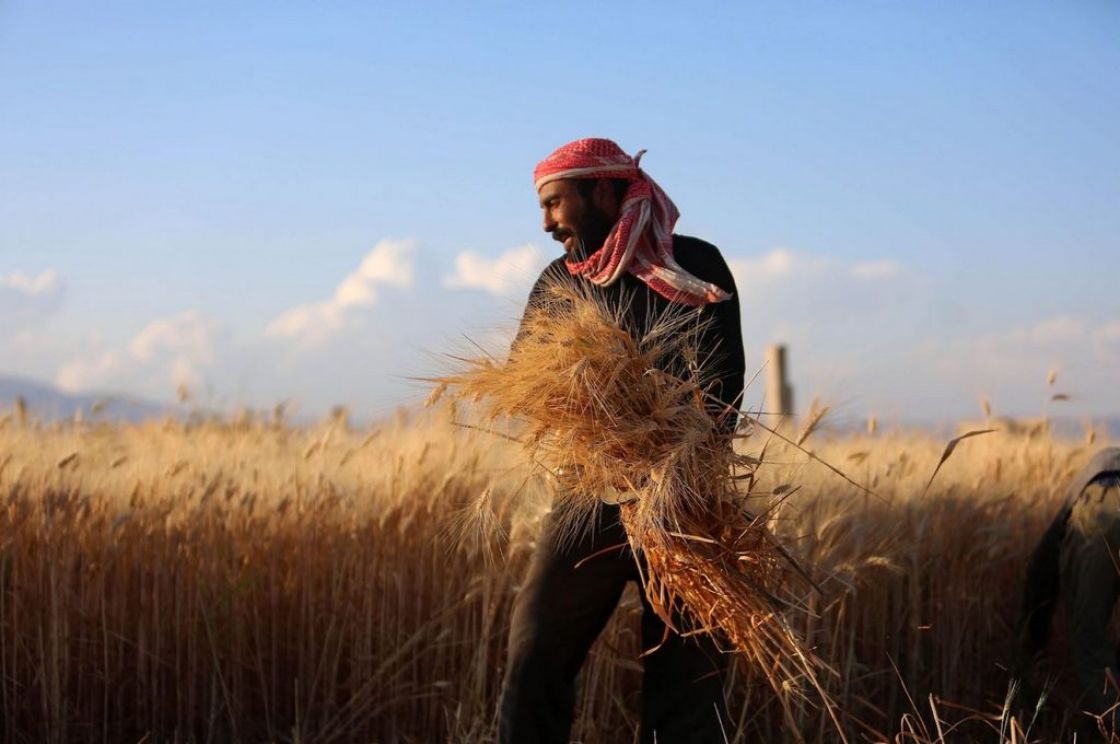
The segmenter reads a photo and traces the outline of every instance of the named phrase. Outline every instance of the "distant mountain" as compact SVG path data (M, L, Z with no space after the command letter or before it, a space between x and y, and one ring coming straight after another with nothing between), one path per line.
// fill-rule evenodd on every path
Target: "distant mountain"
M0 375L0 412L13 410L17 398L23 398L32 417L47 421L73 418L78 411L85 419L121 420L134 422L165 415L174 412L174 408L132 397L108 394L102 395L87 394L81 395L68 394L48 384L19 377Z

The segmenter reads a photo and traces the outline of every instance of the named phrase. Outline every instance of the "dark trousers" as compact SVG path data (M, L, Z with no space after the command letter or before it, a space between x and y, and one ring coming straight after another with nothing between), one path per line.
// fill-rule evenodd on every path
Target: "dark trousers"
M627 545L617 506L604 505L591 528L566 541L559 539L555 514L546 520L529 573L514 603L509 640L508 664L501 697L499 715L499 742L506 744L568 744L576 694L576 677L592 644L602 630L618 602L626 582L640 580L634 557ZM705 634L683 638L671 632L659 649L644 658L641 727L641 742L652 744L711 744L725 742L721 727L729 724L723 693L723 677L727 658ZM642 642L644 650L658 645L665 636L665 626L647 603L643 592ZM579 561L611 546L620 546L598 555L575 568Z

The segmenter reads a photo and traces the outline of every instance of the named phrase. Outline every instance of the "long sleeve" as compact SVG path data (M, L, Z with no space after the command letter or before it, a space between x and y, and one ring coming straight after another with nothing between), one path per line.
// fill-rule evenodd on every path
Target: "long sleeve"
M719 360L721 372L719 386L716 394L724 404L736 409L741 409L745 380L745 355L741 329L741 312L739 296L733 276L722 257L717 256L718 264L718 271L712 281L731 294L731 298L713 307L713 322L716 347L714 353ZM737 414L731 424L733 429Z
M730 269L717 248L701 240L684 236L675 236L675 258L685 270L702 279L716 284L731 295L730 299L704 306L701 314L709 324L702 338L700 351L706 358L706 363L716 369L716 380L711 392L725 406L736 410L741 409L745 378L745 357L741 327L741 309L738 289ZM738 414L731 414L724 420L726 429L730 431L736 427ZM713 414L718 415L723 412L713 410Z

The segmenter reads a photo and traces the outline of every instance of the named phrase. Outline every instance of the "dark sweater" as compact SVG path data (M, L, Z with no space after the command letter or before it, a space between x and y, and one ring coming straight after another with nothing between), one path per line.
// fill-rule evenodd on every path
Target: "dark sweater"
M706 325L700 337L697 350L704 369L711 372L715 380L708 391L726 405L736 409L740 408L744 384L745 362L741 331L740 305L733 277L718 248L706 242L689 236L673 235L674 258L684 270L702 280L713 283L732 295L729 300L693 308L671 303L652 290L636 276L627 272L610 287L598 287L587 282L586 286L603 298L611 309L623 308L622 315L626 329L635 337L652 326L665 311L690 313ZM543 271L529 295L527 311L538 302L546 286L557 281L586 281L570 275L562 258L558 258ZM666 359L666 371L679 375L687 368L682 358ZM724 422L730 428L735 425L736 417L732 416Z

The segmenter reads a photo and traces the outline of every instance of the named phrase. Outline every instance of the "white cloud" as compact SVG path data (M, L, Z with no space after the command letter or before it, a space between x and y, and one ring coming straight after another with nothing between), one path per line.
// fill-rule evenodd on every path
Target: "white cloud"
M60 366L55 376L55 383L61 388L70 392L99 390L124 390L158 398L166 398L178 386L198 387L207 382L211 373L220 360L220 348L225 342L224 328L217 320L204 316L193 309L173 315L154 319L136 333L123 349L102 348L74 356Z
M1120 320L1114 322L1106 323L1102 325L1097 329L1095 334L1098 340L1104 342L1120 342Z
M1085 319L1068 315L1064 315L1041 321L1027 328L1015 330L1009 334L1009 339L1015 342L1028 341L1038 344L1050 344L1073 340L1081 340L1086 338L1088 334L1088 325Z
M57 371L54 381L59 388L67 392L78 392L101 388L118 376L121 366L120 361L116 355L109 351L104 351L88 356L78 356L67 361Z
M310 343L320 342L337 332L342 325L342 314L339 307L329 302L298 306L284 312L268 324L265 332L267 336L288 338Z
M154 373L154 378L174 386L185 385L195 388L204 382L209 371L214 368L219 356L217 346L223 334L221 323L192 310L168 317L155 319L137 333L128 345L129 364L145 370L145 374Z
M415 247L415 240L394 240L388 239L382 241L364 258L357 271L347 279L359 277L366 282L387 284L399 287L410 287L413 282L413 264L411 255Z
M415 241L386 239L378 243L365 257L355 271L345 277L330 298L319 302L300 305L283 312L268 324L265 331L266 336L284 338L308 345L321 343L341 330L355 311L376 304L378 284L404 288L413 285L414 275L412 255L415 245Z
M952 297L951 288L939 288L934 281L893 260L848 261L781 248L750 258L729 257L743 312L743 333L751 372L762 364L761 351L767 343L788 343L796 399L804 403L818 393L833 401L844 401L855 410L895 410L902 416L944 416L948 410L971 409L978 393L988 397L1003 411L1036 412L1056 392L1068 393L1072 399L1054 405L1065 415L1114 412L1120 404L1114 380L1120 365L1120 319L1064 314L1025 319L1014 326L993 329L987 319L980 323L974 302ZM1054 369L1062 370L1057 389L1046 386L1047 374Z
M823 259L816 257L805 258L785 248L776 248L764 256L740 258L729 260L729 265L736 277L748 283L764 279L787 276L796 270L801 273L814 270L822 263Z
M51 267L34 276L20 271L5 275L0 275L0 335L5 331L18 333L20 326L46 316L56 310L61 303L63 286L57 271Z
M141 362L150 362L161 357L174 356L187 356L201 364L211 365L215 360L214 335L219 329L218 323L192 310L152 321L134 336L128 347L132 357Z
M737 280L749 286L828 276L835 277L846 276L865 281L878 281L902 278L905 273L904 267L894 260L878 260L848 264L831 257L793 251L787 248L776 248L761 256L733 258L727 262Z
M746 320L752 323L762 321L773 330L780 324L787 329L806 324L817 325L859 315L874 322L882 311L913 303L912 291L923 283L897 261L879 260L852 263L828 256L794 251L787 248L776 248L763 255L744 257L728 256L728 264L735 279Z
M5 288L12 291L30 296L41 296L55 292L60 289L60 282L56 269L48 268L35 277L18 271L5 276L0 274L0 288Z
M984 394L1007 410L1038 410L1055 391L1071 395L1071 401L1060 403L1060 413L1091 415L1114 412L1120 404L1115 382L1116 371L1120 366L1120 321L1095 321L1082 316L1061 315L979 336L965 336L941 339L922 351L914 362L938 371L943 380L953 380L965 394ZM1054 370L1059 371L1057 387L1046 385L1047 376Z
M455 258L455 273L444 277L443 284L447 288L468 289L479 289L497 296L507 296L524 288L533 281L543 268L546 262L543 252L537 245L529 244L506 251L496 258L490 259L472 251L462 251Z
M726 256L736 282L742 317L742 328L749 377L765 363L765 346L778 342L789 346L791 378L795 389L795 405L806 405L817 394L833 402L843 400L854 406L878 406L890 363L901 358L899 349L910 342L927 321L931 299L930 284L897 262L885 259L856 261L780 247L755 256ZM746 392L747 405L762 405L763 384L757 380Z
M883 280L895 278L902 274L902 266L895 261L881 260L856 264L850 268L849 272L854 278L865 280Z

